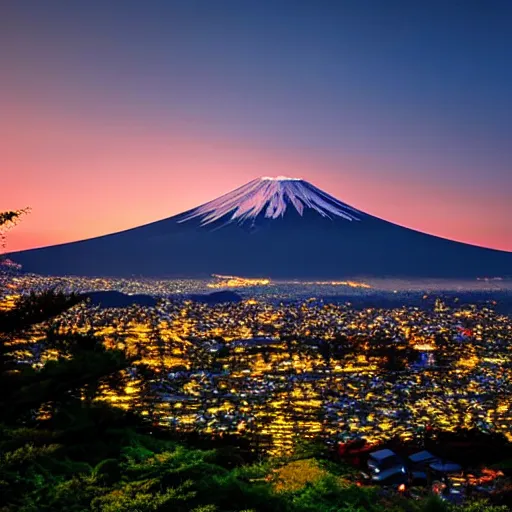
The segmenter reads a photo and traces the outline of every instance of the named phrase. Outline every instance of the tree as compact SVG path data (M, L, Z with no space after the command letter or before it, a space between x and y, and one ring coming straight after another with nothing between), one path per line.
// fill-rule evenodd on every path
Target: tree
M92 439L102 428L107 413L111 418L115 413L95 403L97 397L103 384L114 386L119 383L120 372L130 363L122 352L114 350L106 350L100 338L90 334L85 335L77 333L58 334L54 332L41 341L33 341L29 331L36 326L40 326L84 301L85 297L74 294L69 295L53 290L20 296L12 308L0 311L0 432L0 493L15 510L25 498L27 489L39 490L33 479L36 466L52 454L72 456L76 453L76 438L88 433L82 439ZM0 228L8 227L16 222L25 211L0 213ZM34 365L44 352L50 349L56 351L57 357L41 365Z
M5 245L5 235L6 231L15 226L23 215L29 212L28 208L17 210L12 211L0 212L0 246L3 248Z

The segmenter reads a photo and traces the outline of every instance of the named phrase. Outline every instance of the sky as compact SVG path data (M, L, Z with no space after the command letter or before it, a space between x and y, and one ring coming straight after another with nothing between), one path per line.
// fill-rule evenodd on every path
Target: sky
M0 19L0 211L31 206L31 213L8 235L8 251L84 239L163 219L201 204L258 177L283 175L303 178L350 205L384 219L428 233L483 246L512 251L512 34L512 3L508 0L330 0L73 0L7 0L2 3Z

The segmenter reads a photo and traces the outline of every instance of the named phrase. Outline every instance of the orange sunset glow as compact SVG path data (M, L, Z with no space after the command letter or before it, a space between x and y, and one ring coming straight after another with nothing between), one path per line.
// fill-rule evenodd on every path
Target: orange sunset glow
M122 230L168 217L199 205L260 176L292 175L301 177L350 205L379 217L421 231L464 242L512 251L510 156L508 139L498 131L505 109L493 104L496 94L475 97L481 89L470 87L464 76L446 71L447 90L438 97L433 97L427 83L413 83L398 76L392 52L383 54L381 68L370 60L364 76L344 71L347 66L359 70L357 57L344 50L334 53L340 68L330 73L327 60L311 60L300 37L277 52L265 52L265 44L284 44L282 32L268 27L266 43L252 34L268 18L239 18L244 31L222 38L222 31L202 33L199 25L181 20L190 32L167 31L163 35L151 26L158 18L155 12L142 13L141 29L126 31L114 10L104 10L105 24L87 16L87 3L63 13L73 18L71 25L57 24L49 9L35 8L13 14L19 25L3 32L3 46L11 49L0 61L6 72L0 94L0 150L3 182L0 197L3 209L31 207L33 212L10 236L7 250L11 251L83 239ZM339 36L364 53L368 44L349 28ZM462 111L450 94L461 90L471 96L472 111ZM434 51L431 56L422 55L423 74L434 68L440 57ZM333 52L320 37L318 52ZM358 80L381 86L362 89ZM445 110L447 100L460 110ZM478 108L479 101L488 101L487 107ZM265 61L255 59L264 51Z
M301 176L353 206L396 223L447 238L512 251L512 227L508 215L510 207L506 197L493 197L459 188L408 179L405 173L402 179L386 169L391 164L353 155L324 155L313 152L270 148L244 141L227 140L192 125L185 130L178 125L158 126L136 119L94 120L57 112L40 111L24 108L24 118L19 118L1 133L0 150L9 169L3 189L3 207L9 209L29 205L33 212L9 237L9 251L79 240L118 231L174 215L203 203L250 180L269 173Z

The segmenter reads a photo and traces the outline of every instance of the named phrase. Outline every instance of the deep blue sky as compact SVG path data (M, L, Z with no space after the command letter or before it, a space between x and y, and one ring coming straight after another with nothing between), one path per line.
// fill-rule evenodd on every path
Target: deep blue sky
M92 190L116 191L115 212L101 211L109 219L104 229L117 229L176 213L260 175L278 174L289 169L358 207L402 224L460 240L512 250L512 65L512 1L408 1L386 0L322 1L236 0L86 1L18 0L3 3L0 19L0 61L3 85L0 106L13 117L4 129L11 139L4 149L16 171L10 185L18 190L35 177L40 180L32 192L23 189L28 201L44 210L43 219L57 219L56 196L46 202L40 199L41 184L68 186L60 196L68 197L88 180ZM98 234L83 224L76 233L66 224L41 236L44 243ZM57 134L42 148L47 125ZM136 201L138 207L123 216L118 211ZM19 245L38 244L28 236ZM78 215L84 205L75 197ZM63 158L58 151L64 145L67 149Z

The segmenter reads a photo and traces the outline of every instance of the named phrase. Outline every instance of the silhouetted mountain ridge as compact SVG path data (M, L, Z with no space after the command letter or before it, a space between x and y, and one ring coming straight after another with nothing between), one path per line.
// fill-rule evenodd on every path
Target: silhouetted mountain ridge
M10 254L10 258L22 264L27 271L53 275L180 277L203 278L215 273L257 277L308 279L332 279L346 277L471 278L485 276L512 276L512 253L468 245L421 233L374 217L349 206L301 179L267 179L253 181L217 199L182 214L123 232L78 242Z

